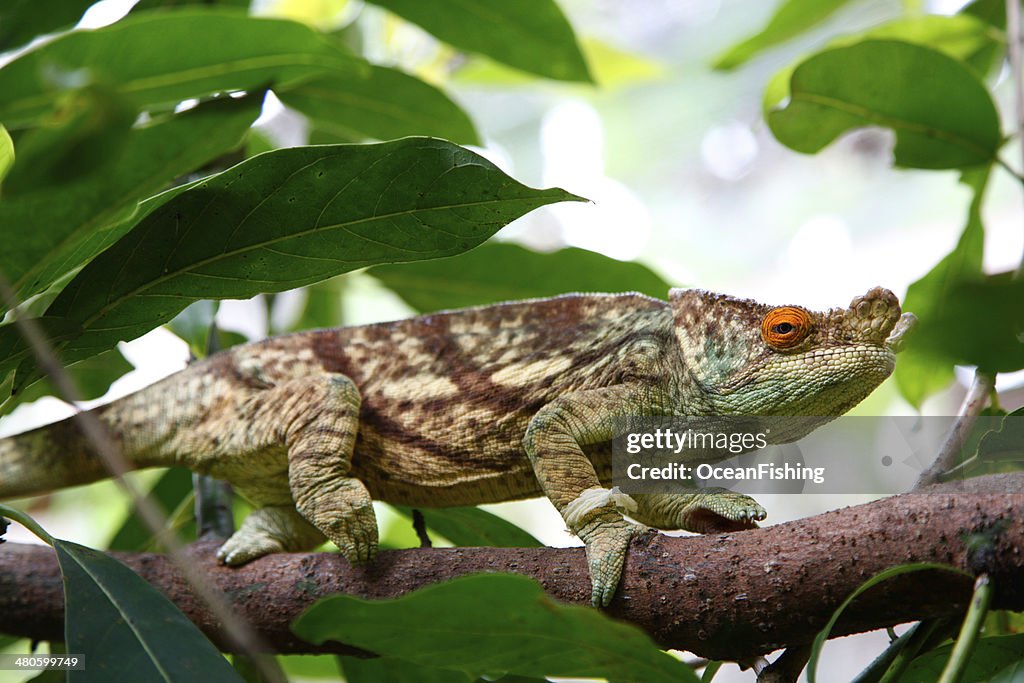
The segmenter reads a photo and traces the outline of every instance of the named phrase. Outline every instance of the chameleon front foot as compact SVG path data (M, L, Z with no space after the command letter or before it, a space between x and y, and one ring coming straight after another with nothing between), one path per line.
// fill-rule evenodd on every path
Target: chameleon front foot
M585 544L589 570L592 586L592 604L596 607L605 607L610 603L618 587L631 540L637 535L645 531L645 527L627 521L619 515L617 519L603 518L595 521L580 531L579 535Z
M687 501L680 511L680 520L676 527L699 533L717 533L743 530L757 527L757 522L764 520L767 515L765 509L752 498L746 495L719 488L713 488L686 497Z

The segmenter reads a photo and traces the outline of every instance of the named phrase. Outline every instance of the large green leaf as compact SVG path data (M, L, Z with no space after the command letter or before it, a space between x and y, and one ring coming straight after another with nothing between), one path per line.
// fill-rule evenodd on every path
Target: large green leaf
M925 14L907 16L872 27L858 34L838 37L829 42L828 48L853 45L868 39L896 40L918 44L937 50L968 65L981 75L987 73L993 61L1005 48L1005 34L979 18L968 14L946 15ZM766 115L789 96L789 87L791 76L802 60L788 65L774 74L766 86L764 97L764 108Z
M962 683L988 681L1001 670L1024 660L1024 634L1016 634L984 637L978 640L961 679ZM949 658L953 645L947 644L934 649L919 656L912 661L899 679L900 683L931 683L938 680Z
M204 298L246 298L260 292L283 291L368 265L448 256L472 249L512 220L541 205L578 198L560 189L534 190L514 181L481 156L443 140L411 138L386 143L288 148L262 154L187 189L154 210L127 235L84 268L61 293L46 312L49 317L62 317L81 324L82 335L62 345L65 363L83 358L135 337L170 319L192 301Z
M984 227L982 222L981 209L990 171L986 169L966 172L961 181L973 190L966 226L955 248L923 277L910 285L903 303L904 310L912 312L920 319L930 319L935 317L958 282L981 278L984 241ZM924 399L948 385L954 379L953 364L912 340L898 358L894 375L898 388L907 401L919 408Z
M98 30L70 32L33 50L0 69L0 120L10 127L27 125L50 110L55 95L77 70L87 69L94 81L113 88L135 106L172 105L183 100L222 91L259 89L270 85L285 86L316 75L365 69L367 64L348 55L312 29L292 21L257 18L229 10L182 9L177 11L140 13Z
M526 531L498 516L476 507L457 507L453 508L420 508L427 527L435 531L457 546L470 547L542 547L542 544ZM412 508L395 505L397 511L408 518L412 519Z
M848 0L783 0L767 25L754 35L730 47L715 60L713 67L722 70L731 70L741 65L766 49L790 39L822 22L850 1Z
M768 112L768 123L778 140L796 151L815 154L847 130L867 126L891 128L896 134L895 163L900 166L933 169L956 168L991 163L1001 143L998 115L988 91L971 68L935 49L900 41L886 40L867 40L853 45L829 49L814 55L796 67L790 80L789 98L784 107Z
M1005 49L1005 34L981 19L969 14L945 15L926 14L905 17L868 29L862 36L867 38L899 40L930 47L970 65L982 76L987 72L998 53Z
M71 27L96 0L3 0L0 4L0 53L28 42L37 35Z
M648 683L698 681L690 668L662 651L639 628L613 620L598 611L585 607L561 605L547 596L536 582L518 575L486 574L463 577L441 584L426 587L394 600L369 601L342 595L323 598L301 614L291 627L301 638L319 644L331 639L419 665L461 671L475 675L508 673L529 676L593 677L619 681L644 681Z
M662 299L666 296L670 285L642 264L619 261L584 249L568 248L550 253L538 253L510 243L488 243L472 251L449 260L374 267L367 271L418 311L425 312L512 300L551 296L568 292L610 292L637 291Z
M370 0L375 4L383 7L420 26L438 38L460 49L481 54L524 71L555 79L588 82L592 80L570 24L554 0L436 0L425 2L421 0Z
M18 234L17 239L8 240L0 254L0 270L13 284L23 299L38 293L69 271L82 265L119 237L131 224L117 225L117 219L134 211L139 200L159 190L173 179L238 146L244 133L259 114L261 95L241 99L227 98L207 103L185 113L161 118L131 131L119 154L98 165L88 173L60 188L60 202L46 189L0 202L0 230Z
M68 672L70 682L140 681L165 681L169 683L190 680L241 681L227 661L185 615L162 594L127 567L104 553L70 542L54 538L33 519L21 511L0 505L0 515L20 523L54 548L63 578L65 605L65 640L67 652L85 655L86 669Z
M195 626L170 601L131 570L103 553L66 541L55 540L54 544L65 585L65 620L66 642L70 652L83 654L87 663L86 670L69 672L69 682L125 680L170 682L205 679L221 681L241 681L231 666Z
M19 151L18 159L4 184L4 194L7 199L35 192L59 192L72 182L120 157L138 113L115 91L103 86L88 85L59 94L53 114L42 119L41 125L23 133L18 139Z
M282 92L280 96L285 103L311 118L318 128L347 141L357 142L368 138L385 140L414 135L439 137L463 144L480 144L480 140L467 114L440 90L414 77L394 69L374 66L364 70L319 77Z
M921 319L914 343L924 353L944 358L948 363L978 366L981 370L991 372L1012 372L1024 368L1024 281L1007 272L973 281L955 282L932 315Z

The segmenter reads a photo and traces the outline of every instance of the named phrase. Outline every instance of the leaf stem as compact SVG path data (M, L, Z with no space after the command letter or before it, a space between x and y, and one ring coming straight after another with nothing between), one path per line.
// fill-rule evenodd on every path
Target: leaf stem
M1003 158L997 156L994 158L994 162L1015 178L1019 182L1024 186L1024 174L1023 174L1015 169ZM1024 145L1023 141L1021 145Z
M990 580L987 574L982 574L977 577L970 606L948 661L942 673L938 683L958 683L968 663L970 656L984 623L991 597L992 589Z

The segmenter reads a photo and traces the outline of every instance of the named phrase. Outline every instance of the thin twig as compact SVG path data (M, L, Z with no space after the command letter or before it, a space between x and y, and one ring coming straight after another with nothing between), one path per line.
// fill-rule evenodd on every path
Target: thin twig
M217 537L226 539L235 532L232 508L232 489L229 483L204 474L193 473L194 506L196 521L197 535L201 537L208 533L214 533ZM206 358L220 351L219 337L215 309L214 317L210 323L205 351Z
M412 509L412 520L414 529L419 540L421 548L428 548L432 547L432 542L428 533L425 518L421 510L417 509Z
M274 669L263 664L259 653L270 650L251 625L240 618L230 606L226 596L210 587L208 578L196 568L177 535L169 526L163 512L124 476L133 469L112 439L104 425L91 412L77 410L72 418L94 449L115 482L130 498L141 520L166 550L169 560L185 579L195 593L222 623L225 634L239 650L253 658L267 681L286 683ZM77 387L58 359L46 336L34 319L17 316L13 322L32 350L42 368L63 400L77 407L81 399ZM0 274L0 296L9 310L16 310L18 304L16 296L5 277Z
M993 374L977 370L959 411L958 416L932 465L920 476L914 488L915 490L939 482L943 473L957 465L966 439L973 429L978 417L985 406L994 387L995 379Z
M799 678L808 661L812 651L812 646L808 644L789 646L777 659L759 673L757 677L757 683L795 683Z

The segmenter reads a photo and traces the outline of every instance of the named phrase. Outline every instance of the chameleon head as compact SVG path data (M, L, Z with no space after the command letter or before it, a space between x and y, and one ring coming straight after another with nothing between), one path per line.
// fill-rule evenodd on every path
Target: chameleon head
M747 300L696 290L670 290L670 301L675 321L675 331L686 365L717 414L756 415L801 415L834 416L845 413L869 394L894 371L896 355L916 321L912 314L901 314L899 300L890 290L877 287L853 299L848 307L820 313L797 306L774 307Z

